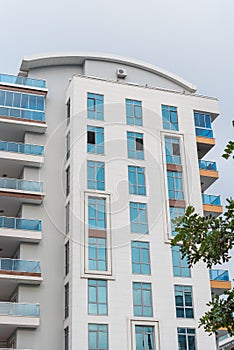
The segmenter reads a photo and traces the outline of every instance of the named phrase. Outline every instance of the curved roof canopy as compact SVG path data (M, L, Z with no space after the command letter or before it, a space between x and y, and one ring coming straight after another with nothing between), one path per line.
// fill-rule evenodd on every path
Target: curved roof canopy
M111 54L107 54L91 52L71 52L67 53L59 53L43 54L35 56L27 57L23 58L20 68L20 70L27 73L30 69L37 68L53 66L74 65L83 65L86 60L90 60L103 61L121 64L139 68L146 71L153 73L173 82L178 85L193 93L196 91L196 86L186 81L180 77L163 69L148 63L133 59Z

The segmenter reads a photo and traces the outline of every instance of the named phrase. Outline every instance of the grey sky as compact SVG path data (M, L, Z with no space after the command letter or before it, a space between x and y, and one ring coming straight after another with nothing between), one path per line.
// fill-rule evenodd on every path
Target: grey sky
M2 33L1 40L0 71L13 74L17 73L22 57L32 54L60 51L97 51L114 53L143 60L173 72L196 85L199 93L220 98L221 115L214 124L214 130L218 145L208 154L207 159L217 161L220 174L220 179L207 191L211 194L221 194L225 204L225 197L234 196L234 162L221 159L222 150L229 139L233 138L233 132L231 126L231 121L234 117L233 107L234 93L233 83L234 79L234 0L147 0L143 1L135 0L62 0L42 0L38 2L27 0L0 0ZM232 269L234 274L234 265Z

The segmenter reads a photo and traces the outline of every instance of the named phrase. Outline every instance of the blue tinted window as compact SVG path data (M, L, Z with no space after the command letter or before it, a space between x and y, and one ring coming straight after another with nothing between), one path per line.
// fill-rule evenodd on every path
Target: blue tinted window
M103 162L89 161L87 162L88 170L88 189L103 190L105 190L105 173L104 168L105 166Z
M104 128L100 127L87 126L87 152L89 153L93 153L104 154Z
M147 242L134 241L131 243L132 253L132 273L137 274L150 274L150 260L149 243Z
M186 257L185 256L182 260L182 255L178 246L174 246L173 248L172 246L172 253L173 271L173 275L176 277L191 277L191 274L190 269L188 265Z
M98 315L107 315L107 281L103 280L89 280L88 283L88 312L89 314Z
M88 117L89 119L104 120L104 96L99 94L89 93L88 94L87 101Z
M135 325L136 344L136 350L153 350L155 349L154 340L154 327L149 326L145 326L137 325L136 327Z
M130 214L131 232L134 233L141 233L143 234L148 233L148 228L147 209L147 204L145 203L130 202Z
M208 137L211 138L213 137L213 133L211 125L211 117L209 114L194 112L194 118L196 134L198 136Z
M177 328L179 350L196 350L195 337L195 329L191 328Z
M167 130L173 130L177 131L179 130L178 123L177 107L162 105L162 112L163 124L163 128Z
M166 160L167 164L181 164L180 147L180 143L178 138L172 137L165 137L165 146Z
M176 317L181 318L194 318L193 304L192 295L192 288L191 286L179 285L175 285L174 287L175 295L176 313Z
M146 195L145 178L145 169L141 167L129 166L128 165L128 169L129 189L129 193L131 194Z
M142 126L142 102L140 101L132 100L130 99L126 99L126 112L127 124L131 125L135 125Z
M149 283L134 282L133 285L133 298L134 316L137 316L152 317L153 313L152 308L151 284Z
M88 242L88 256L89 270L106 271L107 269L107 264L106 243L106 238L89 237Z
M185 209L184 208L176 207L170 207L170 213L171 229L171 235L174 236L178 233L175 230L175 226L176 226L174 222L173 224L173 220L180 217L184 215L185 211Z
M184 199L183 189L182 178L182 173L180 172L167 171L168 187L168 189L169 199L182 200Z
M88 327L88 336L89 350L108 350L108 325L104 324L89 324Z
M106 228L106 216L105 203L105 199L97 197L89 197L88 200L88 219L89 229L94 229L105 230Z
M143 138L143 134L139 133L131 132L127 132L127 136L128 152L128 158L139 159L144 159L144 153Z

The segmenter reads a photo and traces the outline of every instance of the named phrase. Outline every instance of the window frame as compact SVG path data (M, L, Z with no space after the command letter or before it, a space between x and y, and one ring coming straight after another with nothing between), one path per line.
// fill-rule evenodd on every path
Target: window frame
M182 258L182 254L181 254L179 246L174 246L171 248L172 256L172 257L173 277L191 278L191 267L190 269L186 260L186 257ZM187 270L187 274L183 272ZM179 261L179 264L177 264L177 261ZM179 271L179 273L175 272L178 271Z
M136 166L130 165L128 165L128 176L129 190L129 194L144 196L146 196L147 195L146 190L146 184L145 167ZM141 175L143 179L144 180L142 185L140 184L140 180L139 182ZM131 178L134 177L134 180L137 180L133 183L135 184L131 183ZM134 168L134 172L130 170Z
M90 92L87 92L87 119L104 121L104 95L102 94ZM91 100L94 102L92 103L93 109L90 108L89 103L90 100ZM101 110L99 111L98 112L99 107L97 106L101 106Z
M151 275L151 268L150 249L150 242L140 241L131 241L131 254L132 270L132 274ZM138 249L139 251L138 256L139 254L139 261L134 262L134 249ZM146 251L148 255L147 262L143 261L143 256L145 252ZM139 272L134 271L134 265L139 265ZM146 266L149 268L148 272L143 272L143 267Z
M177 136L177 137L172 135L166 134L164 134L164 148L166 163L167 164L182 165L181 142L181 138ZM178 144L179 148L179 155L174 154L173 145L176 145L174 144ZM173 142L173 140L175 140L179 142L177 143ZM170 159L172 159L172 161L167 161ZM178 159L178 161L175 160ZM177 158L174 158L175 157Z
M108 284L107 280L95 279L88 279L88 314L91 315L99 315L103 316L104 315L108 315ZM100 296L101 292L101 289L105 289L105 301L102 301ZM95 301L91 300L91 296L92 292L91 289L95 289ZM96 306L96 312L90 310L95 306ZM105 308L105 312L102 312L101 308Z
M92 160L87 160L87 188L90 190L105 191L105 162L103 162ZM103 175L101 181L99 178L98 180L98 175L99 171L102 171ZM94 178L90 178L89 176L91 172L90 168L91 169L93 169L92 171L94 174ZM91 163L95 164L91 167Z
M138 233L143 234L147 234L149 233L148 220L148 214L147 203L131 201L129 203L130 229L130 232L134 234ZM142 216L145 217L146 221L140 221L142 220ZM137 215L135 219L134 211L138 212L137 213Z
M128 125L143 126L143 119L142 102L143 101L126 98L125 101L126 119L126 124ZM132 115L128 115L130 107L128 106L131 106L132 111ZM137 116L138 112L137 111L138 107L140 111L140 116ZM133 122L130 122L131 121Z
M184 173L175 171L167 170L167 178L168 194L168 198L172 200L183 200L185 199L184 188L183 174ZM178 183L180 183L181 190L179 187L178 187ZM173 184L172 188L171 185L171 184ZM173 193L173 197L171 196ZM170 179L171 181L168 180Z
M180 345L179 336L182 335L185 337L186 344L186 348L180 350L195 350L197 349L196 340L196 330L195 328L185 327L177 327L177 337L178 347L181 348ZM189 341L189 337L193 337L194 339L194 348L192 349L190 348ZM186 330L185 331L185 332L178 331L182 329ZM195 331L192 333L187 332L190 330L191 331Z
M194 313L193 291L193 290L191 285L181 285L175 284L174 287L175 304L176 314L176 318L187 319L193 319L195 318ZM190 297L192 305L186 305L186 294L190 293ZM177 305L177 297L182 297L183 304L181 305ZM193 317L187 317L187 312L191 312L192 316ZM178 312L181 312L179 311L183 311L183 316L178 316ZM177 292L182 294L182 296L175 293Z
M87 125L87 153L94 154L104 155L104 128L102 127L97 126ZM89 134L90 132L94 133L94 137L95 141L94 143L89 143ZM102 139L102 142L97 142L98 138ZM92 149L93 147L93 151ZM90 146L91 145L93 146Z
M108 350L109 348L109 326L108 324L98 323L88 323L88 350L100 350L98 349L104 350ZM106 334L106 347L104 348L100 348L99 337L100 339L99 330L100 326L105 326L106 330L105 332ZM96 343L97 347L93 348L90 347L90 332L91 332L90 328L91 324L92 326L96 326L97 330L93 330L92 332L95 332L97 335L98 342Z
M152 290L152 283L148 282L132 282L133 302L133 313L135 317L147 317L152 318L153 316L153 309ZM140 295L141 303L139 304L136 303L136 298L138 293L135 291L140 291ZM145 302L145 298L148 293L149 293L150 300L150 304L146 304ZM136 308L141 308L141 312L140 313L136 312ZM148 314L147 309L151 310ZM141 288L136 288L134 287L138 286ZM146 288L146 286L150 286L150 288Z
M163 128L165 130L179 131L179 123L178 112L178 108L175 106L166 105L162 104L161 107L162 118ZM173 122L173 113L175 113L176 111L176 122ZM167 121L165 118L165 111L166 111L168 115L167 117ZM165 127L167 123L169 127Z
M128 157L129 159L133 159L144 160L144 134L142 133L135 132L131 131L127 131L127 145ZM137 142L137 140L141 140L142 142L142 150L138 150L137 147L139 147L139 142Z

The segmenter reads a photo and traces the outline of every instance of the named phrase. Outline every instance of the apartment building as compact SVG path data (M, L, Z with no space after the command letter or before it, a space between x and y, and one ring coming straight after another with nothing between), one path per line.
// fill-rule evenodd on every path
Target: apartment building
M217 98L197 95L195 86L179 77L152 65L118 56L86 53L69 53L23 58L18 77L0 73L0 308L0 348L70 350L207 350L216 348L215 336L208 336L198 324L213 291L219 293L231 287L227 272L217 271L209 272L202 263L190 270L177 247L171 249L170 240L175 234L172 219L183 214L186 206L193 205L200 214L221 215L222 209L219 196L208 191L211 184L219 178L216 163L205 156L215 144L212 123L220 113Z

